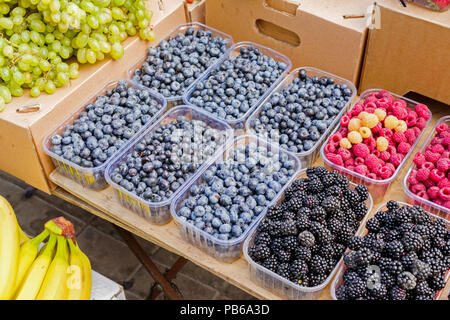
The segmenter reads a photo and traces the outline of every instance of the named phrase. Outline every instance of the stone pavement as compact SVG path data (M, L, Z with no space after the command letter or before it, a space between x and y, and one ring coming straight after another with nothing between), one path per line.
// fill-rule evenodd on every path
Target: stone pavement
M0 195L4 196L13 206L19 223L25 232L34 236L42 231L44 223L50 219L62 215L74 223L80 247L89 257L94 270L124 286L127 299L143 299L147 296L153 281L142 265L116 232L112 224L91 214L84 210L56 197L48 195L37 190L30 199L25 197L25 190L28 186L23 182L0 170ZM174 282L185 299L255 299L243 291L190 262L178 274ZM138 238L140 243L162 272L174 263L178 256L145 240Z

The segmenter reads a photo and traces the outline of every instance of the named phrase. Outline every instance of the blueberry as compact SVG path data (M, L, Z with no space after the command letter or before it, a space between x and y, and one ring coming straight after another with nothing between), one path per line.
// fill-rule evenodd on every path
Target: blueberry
M51 142L54 145L60 145L62 141L63 138L59 135L54 135L53 137L52 135Z
M219 228L219 232L223 234L230 233L231 231L231 225L229 224L222 224Z

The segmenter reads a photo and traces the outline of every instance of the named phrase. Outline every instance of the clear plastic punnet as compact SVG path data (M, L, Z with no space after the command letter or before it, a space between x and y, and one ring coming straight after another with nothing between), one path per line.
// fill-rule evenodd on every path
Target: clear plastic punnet
M346 269L345 265L342 260L338 265L338 270L334 279L331 285L330 292L331 296L333 300L338 300L336 294L336 290L344 283L343 278ZM445 280L447 284L444 289L438 291L435 297L436 300L447 300L450 288L448 284L450 277L450 270L448 270L445 275ZM364 237L368 232L364 224L362 229L358 230L357 236ZM387 211L387 202L382 204L373 212L375 213L381 211ZM450 229L450 222L438 217L435 218L439 219L444 220L448 231ZM401 206L406 206L410 207L413 205L402 202L396 202ZM351 250L347 249L347 253ZM371 217L372 215L368 216Z
M330 125L320 138L310 150L295 154L300 160L302 167L307 167L311 165L319 155L321 146L330 135L331 132L339 122L340 118L349 110L353 100L354 100L357 91L353 83L345 79L313 67L300 67L290 72L285 79L281 82L247 119L245 126L247 133L257 135L265 138L264 133L257 133L252 125L252 121L258 118L265 102L269 101L271 96L276 92L282 92L284 88L290 85L294 79L298 77L298 72L302 69L306 70L309 77L329 78L333 78L336 84L345 84L348 88L352 90L352 95L347 103L335 117ZM270 142L274 143L277 141L272 141ZM271 139L267 136L269 140Z
M252 143L276 154L284 154L288 155L288 159L295 162L294 170L297 171L301 168L298 160L294 155L266 142L255 136L244 135L237 138L212 159L200 170L196 174L172 202L170 210L175 222L180 229L182 237L188 242L194 245L220 261L230 263L236 260L241 256L243 243L245 239L251 231L264 215L267 210L276 200L279 194L283 193L285 188L291 183L295 176L295 173L282 188L277 195L242 234L240 237L232 240L221 240L183 220L177 214L183 201L189 197L191 187L202 184L203 182L202 174L210 167L228 158L230 151L241 145L247 146L248 144Z
M105 189L108 185L104 177L105 170L109 162L113 159L115 155L119 153L142 132L166 111L167 107L167 101L163 96L148 89L140 85L134 83L129 80L122 79L109 82L99 90L91 96L72 113L67 116L63 121L44 138L43 143L44 152L51 157L54 164L58 171L88 188L96 190ZM160 110L136 133L112 156L100 166L89 168L78 165L58 155L51 151L52 144L51 137L56 134L62 134L67 126L73 123L78 117L80 113L84 111L87 104L95 102L96 98L101 95L104 95L106 91L114 89L117 85L118 81L125 81L128 86L148 91L150 96L161 106Z
M243 250L246 259L249 265L250 279L256 283L282 297L293 300L313 300L318 298L324 289L328 285L338 269L342 258L340 260L322 284L312 287L303 287L298 285L255 262L250 256L248 252L252 245L257 234L257 225L252 231L245 241ZM361 221L357 234L362 230L373 207L373 199L369 193L369 198L364 202L368 209L366 215ZM289 186L296 180L307 177L306 170L308 169L302 169L289 184ZM278 205L284 200L284 192L276 198L274 204ZM353 190L356 186L356 184L350 182L349 186Z
M416 169L416 166L414 162L412 162L403 180L403 187L406 194L408 198L408 203L420 205L426 210L432 214L436 215L450 221L450 209L443 206L435 203L430 200L427 200L413 193L409 188L410 184L407 180L410 175L412 170ZM450 116L446 116L441 118L440 118L430 133L420 149L419 152L424 153L425 149L432 141L436 134L436 127L444 123L450 126Z
M411 147L410 151L405 156L403 160L390 178L383 180L375 180L348 169L342 166L337 165L328 160L324 150L326 143L323 144L320 150L320 154L323 161L324 161L325 167L334 169L344 174L355 183L367 185L375 203L383 198L389 187L396 179L407 161L420 141L431 121L432 117L430 117L425 127L416 139L415 143ZM396 98L404 100L407 104L407 108L414 110L414 107L420 103L390 92L390 94ZM358 101L362 101L371 93L380 91L383 89L370 89L362 92ZM330 135L332 135L342 128L339 124Z
M219 69L222 63L227 60L239 56L241 47L245 47L252 46L258 49L263 54L274 59L276 62L282 62L286 64L286 68L279 77L268 89L265 93L258 98L258 99L249 109L244 115L237 119L230 120L226 119L222 119L235 129L243 129L246 120L255 109L275 88L289 71L292 66L291 60L285 55L265 46L252 42L246 41L234 44L228 52L226 56L212 66L188 88L186 93L183 98L186 104L193 104L190 100L199 83L200 83L208 79L211 74L211 71ZM219 116L211 114L214 118Z
M189 22L177 26L165 36L162 40L166 40L180 33L184 33L187 29L192 28L197 32L199 30L210 31L213 33L213 37L221 36L224 39L228 39L228 50L218 57L216 62L215 62L198 77L200 77L205 73L211 68L228 53L234 43L233 38L229 35L213 28L198 22ZM146 60L148 56L148 51L143 56L136 61L130 69L128 69L127 73L130 79L132 79L135 70L140 68ZM183 94L178 96L172 96L166 97L168 104L168 109L177 105L183 104ZM158 92L158 89L152 88L148 88L153 91ZM185 91L189 89L189 86Z
M222 148L231 142L233 137L233 131L229 125L219 120L211 118L201 110L191 106L182 105L171 109L166 113L156 122L152 126L148 128L125 149L112 160L108 166L105 173L105 177L108 183L114 188L118 199L123 206L130 209L147 220L152 223L161 225L167 223L171 220L170 211L170 205L177 195L191 180L195 176L195 172L169 198L163 201L157 202L150 202L129 191L112 181L111 176L112 171L119 166L129 153L133 152L137 144L141 142L147 134L153 132L163 125L177 121L177 117L183 116L190 120L200 120L204 122L211 128L221 131L225 136L225 140L224 144L218 147L210 158L221 152ZM203 168L209 159L206 159L199 167L196 172Z

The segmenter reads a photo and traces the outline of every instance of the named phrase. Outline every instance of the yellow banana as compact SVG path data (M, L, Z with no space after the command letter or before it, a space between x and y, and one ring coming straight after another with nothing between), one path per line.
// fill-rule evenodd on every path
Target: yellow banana
M87 256L80 250L79 246L74 243L73 239L68 239L70 250L70 265L68 271L70 275L67 280L67 284L69 289L68 300L89 300L91 292L91 283L92 279L91 270L91 265L89 260Z
M34 300L39 292L43 282L53 258L57 240L57 236L53 234L50 234L50 238L44 247L40 251L38 256L32 264L29 269L17 291L16 296L16 300Z
M44 229L44 231L40 234L34 238L27 241L20 247L18 267L14 289L14 292L16 292L21 283L30 267L35 260L38 254L39 246L48 236L49 234L48 230Z
M0 195L0 300L11 299L14 293L14 287L17 270L19 254L19 231L16 217L12 208L8 201Z
M18 225L19 233L19 237L20 245L21 245L27 241L31 239L23 232L23 231L20 226L21 225Z
M66 239L62 236L58 236L57 242L57 250L54 258L46 274L40 290L37 297L37 300L63 300L67 299L68 288L67 287L67 272L69 265L67 258L67 251L68 249Z

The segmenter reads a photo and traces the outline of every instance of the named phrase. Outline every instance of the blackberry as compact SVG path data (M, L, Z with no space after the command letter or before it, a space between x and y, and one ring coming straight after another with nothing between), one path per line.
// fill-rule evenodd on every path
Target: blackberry
M270 220L268 218L264 218L258 225L257 227L257 231L258 233L267 232L269 231L271 225L270 224Z
M352 205L352 210L354 213L357 220L357 221L361 221L364 218L368 211L368 209L364 202L359 202L361 203L358 203L353 206Z
M295 279L301 278L308 274L308 264L304 261L299 259L295 259L290 265L290 267L289 269L292 276Z
M269 233L271 237L278 237L282 235L282 223L281 221L277 221L269 220L268 233Z
M443 276L437 276L433 277L428 281L431 288L436 291L440 290L444 288L446 284L445 280Z
M322 201L321 205L327 212L332 213L340 209L340 200L337 198L332 196L328 196Z
M324 175L328 174L328 170L325 169L327 168L320 166L317 166L313 167L309 167L306 169L306 173L308 177L314 176L321 177L326 176Z
M343 197L341 195L339 196L341 201L340 209L345 212L346 211L350 210L351 209L351 205L348 199Z
M393 200L391 200L387 202L386 206L389 211L391 211L395 210L399 208L399 206L397 202Z
M255 244L268 245L271 243L271 238L269 233L267 232L261 232L259 233L258 233L254 240Z
M344 198L346 198L349 202L351 206L358 204L360 202L360 198L358 193L356 191L352 190L346 190L344 193Z
M279 264L278 260L274 254L267 259L266 260L263 264L264 267L274 272L276 272L277 269Z
M385 247L385 243L384 239L380 238L376 238L378 239L375 239L370 248L375 251L379 253L381 253L383 252Z
M331 187L335 186L340 187L337 185L335 185L337 176L334 172L328 172L322 176L321 179L322 182L325 187Z
M381 222L376 218L375 217L370 219L369 219L366 224L366 229L370 231L371 232L378 232L381 226Z
M422 295L416 295L416 296L414 300L422 301L425 300L435 300L434 295L434 293L428 293L430 294Z
M410 232L414 232L413 231L415 227L415 224L409 223L401 223L397 228L398 232L400 232L403 236L406 233ZM421 235L420 238L422 239Z
M290 278L289 267L289 263L285 263L280 263L276 269L276 273L284 278L288 279Z
M432 273L431 267L426 263L420 260L416 260L414 264L410 267L411 272L414 274L419 281L426 280L430 277L431 277Z
M352 281L356 278L359 278L358 272L348 269L344 272L343 278L344 284L346 284Z
M278 206L275 206L271 207L267 210L266 217L267 218L274 221L282 219L283 215L282 209Z
M423 224L431 222L430 216L419 206L414 206L408 210L410 210L410 211L412 222L418 224Z
M415 288L417 279L416 278L413 274L407 271L404 271L397 276L397 285L406 290L411 290Z
M325 195L328 196L339 197L340 199L343 195L343 192L341 188L337 185L333 185L329 187L325 190Z
M346 249L346 246L342 244L336 243L332 246L334 246L334 258L336 259L340 259L344 253Z
M305 247L301 246L299 246L294 250L293 254L296 259L300 259L306 262L308 262L310 261L312 257L312 253L310 248Z
M406 298L406 291L403 289L397 286L394 286L390 291L390 299L395 300L405 300Z
M386 233L385 236L384 240L387 242L392 242L396 240L400 240L402 236L401 235L397 230L393 229Z
M412 222L411 215L410 211L408 207L404 206L405 207L402 207L397 210L396 219L399 224L407 223L411 223Z
M321 246L321 247L319 251L319 255L320 255L325 258L334 257L334 248L332 244L328 244Z
M355 235L356 229L352 227L347 224L343 224L343 225L340 231L336 237L336 240L340 243L347 245L348 242L351 237Z
M302 287L309 287L310 285L310 279L308 275L304 275L304 276L297 278L292 279L291 281L296 284Z
M305 247L310 247L314 246L315 242L315 238L313 234L310 232L305 230L300 233L298 237L299 244Z
M348 297L346 291L346 287L344 284L336 289L336 298L339 300L348 300Z
M298 215L296 219L296 224L297 230L301 232L309 228L311 222L308 216L301 214L303 215Z
M434 296L434 290L430 288L430 287L427 282L428 281L420 281L418 282L417 282L414 292L417 295L423 295L427 296L432 295Z
M393 261L392 259L383 256L383 257L380 258L378 262L378 265L382 271L388 271L390 270L390 266Z
M406 232L403 236L402 240L403 246L406 251L418 251L422 248L423 244L423 240L422 238L419 234L412 232Z
M249 254L252 258L254 260L257 262L260 262L265 260L270 257L271 252L269 248L266 244L259 244L252 246L250 249Z
M352 224L357 221L356 216L353 212L352 210L345 211L341 219L340 220L348 224ZM334 214L333 216L335 216Z
M291 199L296 193L298 189L297 189L294 185L294 184L289 187L285 189L284 194L284 198L286 201Z
M285 250L281 249L274 253L280 262L287 262L289 261L291 257L291 253Z
M321 181L318 177L313 177L309 179L307 186L307 191L312 194L317 194L321 192L324 188L324 187Z
M417 254L414 252L409 252L407 253L401 257L400 261L405 269L410 270L411 270L416 266L418 258Z
M283 239L281 238L274 238L269 246L272 252L276 253L278 251L283 249Z
M343 260L348 269L356 269L357 265L358 267L357 261L358 263L357 257L358 259L358 255L356 251L351 251L344 254Z
M283 214L283 220L287 220L288 219L292 220L296 220L297 214L295 212L291 211L284 211Z
M415 225L412 231L413 232L418 234L421 236L423 240L428 239L432 236L431 235L429 229L426 225Z
M340 186L342 190L347 190L349 185L349 181L347 177L337 172L336 179L335 183L339 186Z
M296 226L296 222L294 220L290 219L287 219L283 221L280 226L281 234L286 236L291 235L297 235L298 231Z
M305 191L307 186L307 179L303 178L299 179L298 179L293 182L290 188L292 188L296 190L297 191Z
M302 199L298 197L293 197L292 200L291 198L287 204L288 209L289 207L289 211L297 212L298 211L302 208L303 204L302 203Z
M359 278L356 278L347 284L347 287L346 292L349 299L354 299L361 298L366 292L366 284L363 280Z
M368 266L372 260L373 256L373 254L370 249L364 248L361 249L357 251L356 252L356 264L360 266Z
M310 215L310 219L316 221L324 221L326 218L327 213L326 212L324 208L320 206L313 208Z
M333 218L332 218L327 221L327 227L333 235L337 235L341 229L342 227L342 223L339 219Z
M398 240L396 240L386 243L385 250L387 255L392 258L395 259L400 259L404 252L404 248L402 242Z
M369 192L367 186L363 185L357 185L354 190L358 193L360 201L364 201L368 199L369 197Z
M400 261L393 260L389 263L388 267L388 271L395 275L401 274L400 273L405 270L404 269L403 266Z
M304 198L303 202L305 206L311 209L319 205L319 202L316 196L312 195L308 195Z
M393 287L396 283L396 277L390 273L388 272L382 271L380 277L380 282L386 286L388 288L389 288Z
M320 243L324 245L327 244L332 243L335 239L335 237L328 229L324 228L318 232L317 235L317 239L319 242Z
M371 295L377 299L383 299L387 298L388 293L388 289L387 286L381 283L377 283L370 289L369 290Z
M446 250L445 249L447 244L443 237L434 237L432 240L432 246L440 250L441 252Z
M295 250L295 248L299 245L298 238L295 236L287 236L283 238L283 248L287 251L291 252Z
M324 258L319 255L314 255L311 260L309 264L309 266L312 272L313 272L316 274L321 274L319 273L325 274L328 272L329 268L328 264L325 258Z
M312 274L310 277L310 286L313 287L320 285L326 280L327 276L327 275L323 273L320 273L316 274Z
M391 231L395 231L392 229L395 229L397 225L397 222L395 218L395 212L388 212L384 217L383 222L382 220L383 225L389 229Z
M311 252L313 256L315 255L319 255L322 245L317 243L312 247L311 248Z

